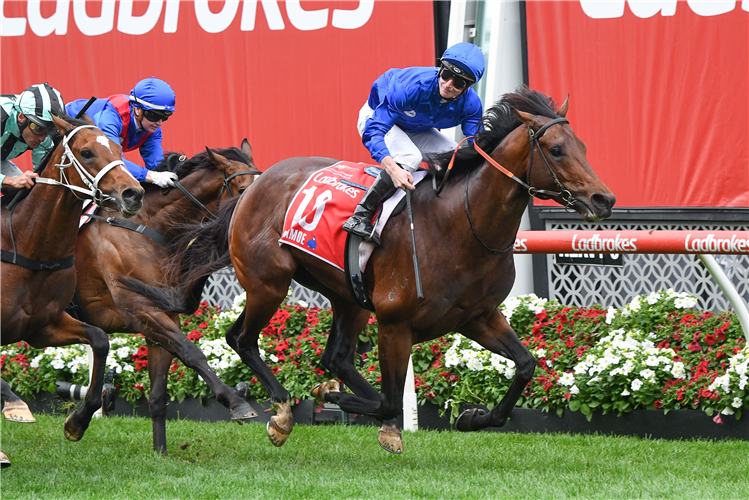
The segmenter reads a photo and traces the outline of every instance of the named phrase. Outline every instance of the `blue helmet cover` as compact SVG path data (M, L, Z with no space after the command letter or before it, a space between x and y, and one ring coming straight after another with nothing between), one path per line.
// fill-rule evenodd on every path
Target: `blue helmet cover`
M441 59L458 66L466 71L469 75L473 76L475 82L479 82L485 71L485 61L483 53L479 47L469 42L460 42L448 48L443 55Z
M131 91L129 97L132 103L144 109L166 111L174 112L176 99L174 91L168 83L155 77L140 80Z

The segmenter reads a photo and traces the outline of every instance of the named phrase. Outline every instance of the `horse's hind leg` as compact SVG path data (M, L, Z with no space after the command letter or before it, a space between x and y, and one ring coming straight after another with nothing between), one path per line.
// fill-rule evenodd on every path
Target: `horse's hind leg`
M148 347L148 368L150 383L149 408L152 420L153 434L153 446L154 450L160 452L164 455L168 455L167 448L165 422L166 416L167 394L167 378L169 368L173 359L172 354L158 345L147 339Z
M6 421L13 422L34 423L36 420L28 406L19 396L12 392L9 384L5 380L0 380L2 405L2 412Z
M456 422L456 429L463 431L471 431L480 430L487 427L500 427L505 424L511 412L525 387L531 381L536 365L536 361L528 350L518 338L516 334L500 311L495 309L487 317L476 320L460 328L460 333L477 342L487 349L491 351L514 361L516 366L515 378L507 392L498 404L487 414L475 409L467 410L461 414Z
M67 439L74 441L80 440L89 425L94 413L102 406L102 393L106 359L109 351L109 341L105 332L98 328L81 322L64 313L59 320L45 327L39 332L31 336L27 340L33 347L56 347L82 343L88 343L91 347L94 359L93 364L92 379L82 407L71 414L66 420L64 426L64 433Z
M293 429L293 420L290 404L290 394L280 383L260 356L258 341L260 331L267 325L286 295L290 281L283 287L264 287L248 288L246 308L231 328L227 331L226 338L228 344L237 352L244 363L251 369L268 393L273 407L277 414L270 419L267 430L271 442L276 446L280 446L284 444Z

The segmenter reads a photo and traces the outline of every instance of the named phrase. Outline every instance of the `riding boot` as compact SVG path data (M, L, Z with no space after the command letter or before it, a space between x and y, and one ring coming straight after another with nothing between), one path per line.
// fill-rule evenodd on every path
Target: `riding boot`
M379 175L360 201L353 214L343 226L345 231L361 236L366 240L374 243L379 246L380 244L380 235L376 233L373 225L372 220L377 209L381 203L395 193L396 189L390 177L385 170L381 170Z

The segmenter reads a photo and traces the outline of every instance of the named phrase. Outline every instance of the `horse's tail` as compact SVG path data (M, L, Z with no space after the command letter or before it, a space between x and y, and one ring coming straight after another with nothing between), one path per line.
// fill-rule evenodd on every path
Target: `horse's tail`
M151 300L156 306L166 311L191 314L198 308L204 286L211 274L231 265L228 240L228 231L234 210L240 197L235 197L223 204L217 216L210 220L195 224L184 224L174 227L179 235L167 247L172 256L161 265L166 274L168 283L176 285L172 287L153 287L133 278L120 276L119 280L124 287Z

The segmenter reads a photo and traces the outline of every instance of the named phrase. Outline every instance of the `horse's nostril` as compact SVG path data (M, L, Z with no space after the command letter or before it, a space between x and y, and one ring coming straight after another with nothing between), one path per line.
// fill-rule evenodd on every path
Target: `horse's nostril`
M615 198L602 193L596 193L591 196L591 202L597 209L602 210L609 210L614 206Z
M129 188L124 190L122 194L122 198L125 203L129 204L133 204L137 203L141 201L143 196L143 190L138 190L134 188Z

